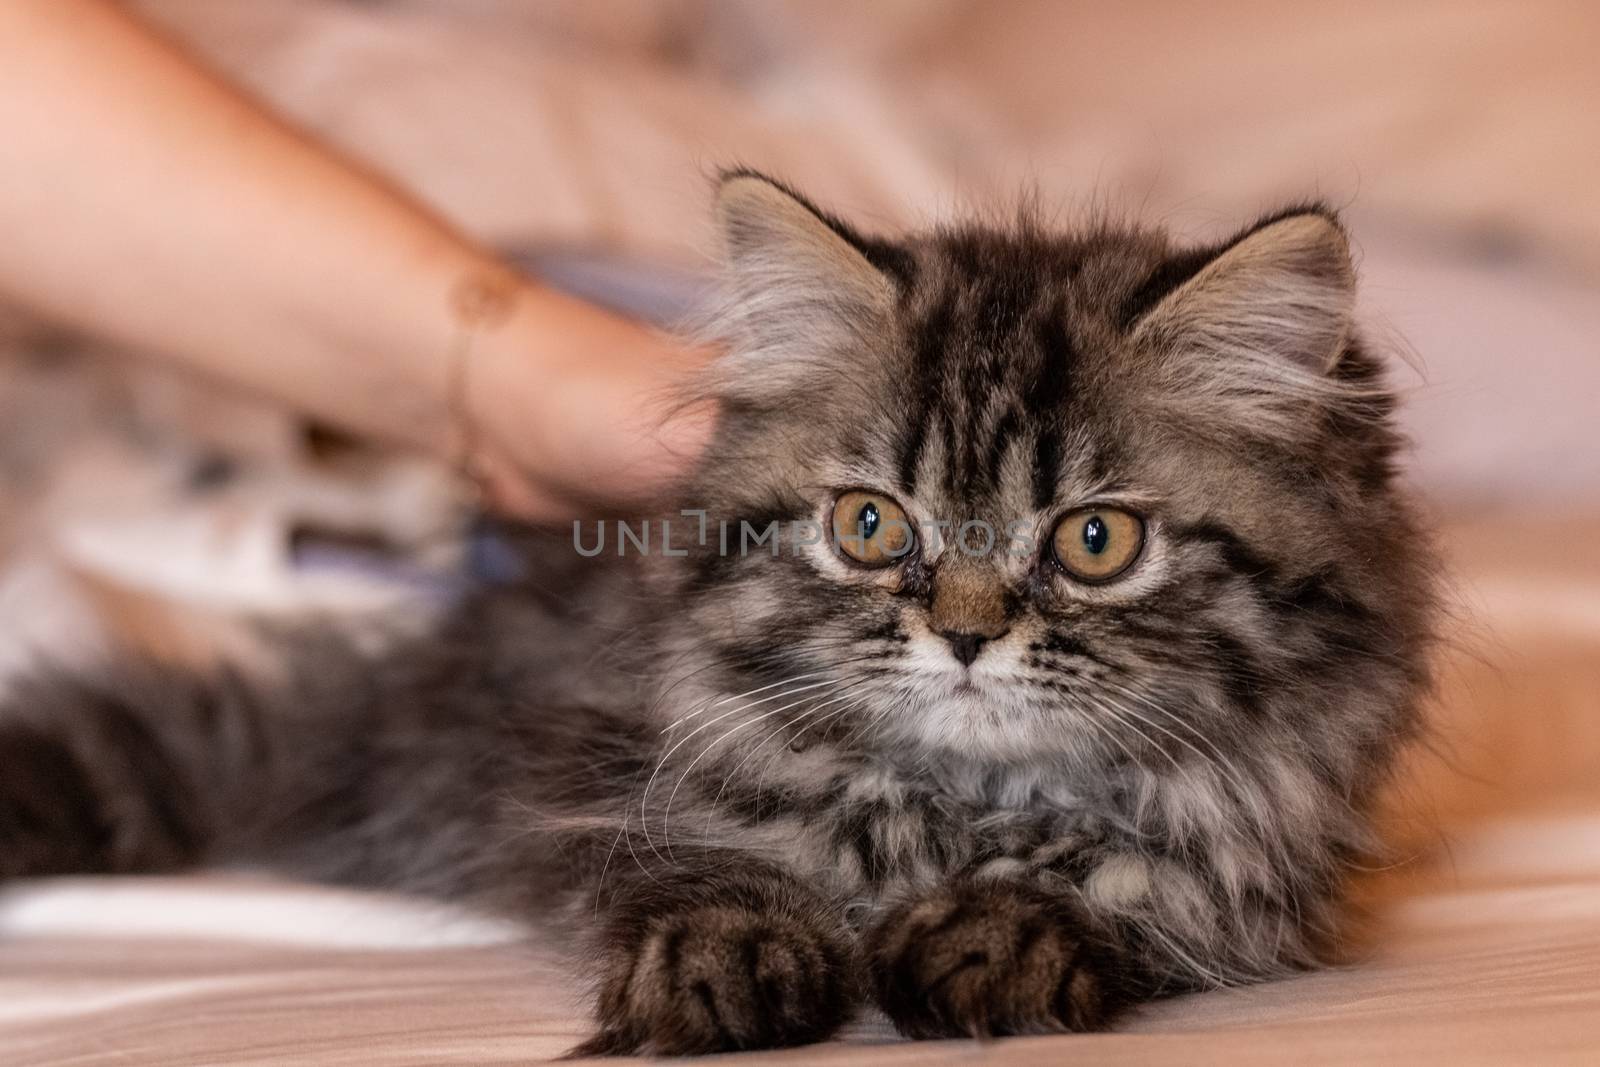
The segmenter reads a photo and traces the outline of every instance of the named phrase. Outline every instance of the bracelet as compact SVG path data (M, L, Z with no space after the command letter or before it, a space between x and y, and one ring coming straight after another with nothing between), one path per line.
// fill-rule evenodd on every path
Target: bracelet
M510 316L519 282L509 270L474 272L455 284L450 295L450 309L456 328L447 356L448 373L447 398L449 417L455 433L456 466L459 474L481 494L487 482L487 472L480 453L480 433L470 407L469 377L473 344L480 332L497 327Z

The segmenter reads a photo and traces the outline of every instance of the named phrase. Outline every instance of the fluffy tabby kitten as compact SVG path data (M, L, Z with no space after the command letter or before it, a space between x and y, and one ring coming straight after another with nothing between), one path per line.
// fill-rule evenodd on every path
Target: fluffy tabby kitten
M1218 247L1176 248L1160 232L1107 224L1075 234L971 226L889 241L866 238L769 178L738 171L724 177L717 203L729 260L718 440L682 494L705 518L672 517L671 554L583 559L565 543L534 588L479 595L429 639L371 658L310 638L275 685L126 665L92 679L48 675L22 685L0 714L0 875L162 870L202 862L245 861L321 878L440 894L567 932L596 969L595 1035L582 1051L686 1053L820 1041L872 999L911 1037L1099 1029L1140 999L1271 976L1312 964L1331 933L1342 872L1368 845L1362 811L1416 721L1432 607L1426 543L1396 482L1393 401L1351 322L1355 281L1344 231L1326 207L1298 207L1261 220ZM741 532L772 535L740 552Z

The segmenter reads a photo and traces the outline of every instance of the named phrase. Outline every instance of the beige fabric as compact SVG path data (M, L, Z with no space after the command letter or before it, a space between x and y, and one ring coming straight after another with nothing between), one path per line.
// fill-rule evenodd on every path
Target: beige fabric
M748 1059L814 1063L967 1063L982 1052L1004 1063L1194 1064L1369 1063L1594 1063L1600 1052L1600 752L1600 519L1455 525L1448 534L1465 612L1436 716L1438 757L1421 757L1388 808L1397 865L1365 876L1359 894L1365 917L1348 966L1271 985L1212 993L1152 1006L1111 1035L917 1046L894 1043L883 1020L867 1018L840 1044ZM140 1067L283 1063L404 1065L517 1063L557 1055L583 1035L578 984L550 954L516 943L511 928L392 897L212 877L108 883L86 880L18 887L0 894L0 1064Z

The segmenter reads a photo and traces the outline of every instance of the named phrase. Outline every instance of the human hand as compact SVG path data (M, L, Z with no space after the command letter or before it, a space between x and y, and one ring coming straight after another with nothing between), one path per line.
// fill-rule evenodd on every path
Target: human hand
M650 329L559 293L519 285L508 297L504 313L476 328L470 350L461 353L459 440L471 470L494 508L529 521L561 521L578 515L644 506L663 495L704 449L712 428L711 403L690 400L686 387L711 354L678 343Z
M665 492L703 446L711 428L708 406L679 407L675 391L706 358L633 323L529 282L413 198L280 120L142 24L124 5L94 0L4 0L0 9L0 291L11 302L110 341L120 350L158 355L357 435L423 449L472 469L494 506L524 519L559 522L588 512L637 508ZM464 324L459 299L463 286L492 293L495 315Z

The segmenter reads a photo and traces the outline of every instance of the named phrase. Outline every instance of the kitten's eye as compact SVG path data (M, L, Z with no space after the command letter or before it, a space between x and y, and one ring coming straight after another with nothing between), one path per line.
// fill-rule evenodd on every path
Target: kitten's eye
M1053 537L1053 551L1057 563L1070 576L1080 581L1094 583L1111 580L1127 570L1139 555L1144 541L1144 523L1137 516L1115 508L1097 508L1074 511L1063 517L1057 525Z
M915 544L911 523L898 503L884 494L856 490L842 493L834 504L832 524L835 542L841 552L851 560L872 567L885 566L907 556Z

